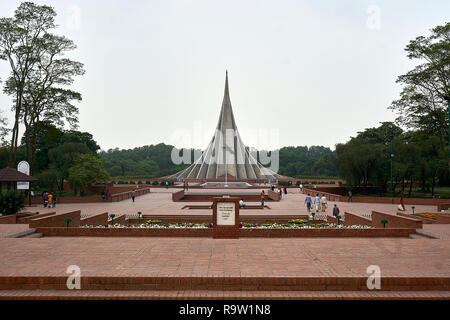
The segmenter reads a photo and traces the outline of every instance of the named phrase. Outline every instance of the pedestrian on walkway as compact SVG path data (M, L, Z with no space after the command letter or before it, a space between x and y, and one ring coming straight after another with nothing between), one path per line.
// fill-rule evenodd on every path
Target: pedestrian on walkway
M50 193L48 195L48 207L51 208L52 206L53 195L54 194Z
M318 210L319 212L320 202L319 194L316 194L316 196L314 200L315 206L315 210L317 214Z
M300 183L299 188L301 193L303 190L303 185Z
M45 190L43 194L42 194L44 205L44 207L47 207L48 203L48 197L49 193L46 191Z
M307 207L307 211L309 214L311 210L312 200L310 194L309 193L306 197L305 202Z
M261 197L261 205L264 206L265 195L264 190L261 192L260 199Z
M327 200L325 194L322 194L321 201L321 206L322 212L325 212L327 208Z
M52 194L52 198L51 202L54 209L56 206L56 202L57 198L56 196L56 192L53 192Z
M131 194L132 202L135 202L135 190L133 190Z
M287 189L286 185L283 189L285 195L286 193L287 195Z
M352 193L350 190L348 193L348 202L352 202Z
M336 204L334 204L333 211L333 216L337 217L339 214L339 209Z

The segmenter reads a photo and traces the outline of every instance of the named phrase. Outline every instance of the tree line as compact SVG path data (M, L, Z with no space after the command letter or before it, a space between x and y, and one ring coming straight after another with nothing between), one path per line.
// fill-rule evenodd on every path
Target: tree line
M436 186L450 186L449 120L450 74L450 22L432 29L429 37L420 36L409 42L405 49L408 58L415 61L417 65L407 73L398 77L397 82L403 86L399 99L393 101L389 108L398 114L395 123L383 122L379 127L366 129L350 139L347 143L336 145L336 166L340 176L346 180L349 186L377 186L381 193L391 192L391 187L394 194L410 196L414 186L419 186L422 191L434 194ZM392 186L391 183L391 163L392 165Z

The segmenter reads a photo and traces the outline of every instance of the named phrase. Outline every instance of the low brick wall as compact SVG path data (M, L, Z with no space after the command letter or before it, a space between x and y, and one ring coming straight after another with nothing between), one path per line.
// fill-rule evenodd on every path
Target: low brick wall
M184 190L182 190L172 193L172 201L176 202L179 201L184 198Z
M178 229L125 228L61 228L38 227L37 232L47 236L67 236L118 237L139 237L143 236L148 237L212 237L213 228L197 229L192 228ZM333 229L239 229L240 237L272 237L276 238L295 237L406 237L416 232L414 228L358 229L343 229L335 228Z
M450 208L450 203L440 203L439 205L438 203L437 210L439 212L441 212L443 210L449 210Z
M422 228L422 220L416 219L400 216L396 216L389 214L373 211L372 212L372 226L375 227L382 228L383 226L381 220L385 219L389 221L386 225L386 228L411 228L418 229Z
M129 191L120 193L114 194L113 193L107 201L116 202L122 201L124 200L131 199L132 195L132 191ZM147 194L150 192L150 188L146 187L148 188L141 188L134 190L135 192L135 197L139 197L139 196Z
M281 198L279 192L276 192L269 189L265 198L265 200L269 200L268 199L275 201L280 201ZM260 198L260 195L257 196Z
M106 213L102 213L91 216L80 220L80 225L89 225L98 226L102 225L105 226L107 225L108 217L108 212L104 212Z
M49 216L54 215L57 213L55 212L50 212L48 213L42 213L35 215L25 217L17 219L17 223L26 224L27 224L32 220Z
M79 197L57 197L57 204L81 203L96 203L103 202L106 200L103 200L101 196L81 196ZM43 199L41 198L32 198L32 204L42 205L43 207Z
M372 226L372 222L371 220L364 217L360 216L347 212L345 212L344 215L344 219L343 224L347 226L354 225L361 225Z
M14 214L12 215L0 216L0 224L16 224L16 214Z
M48 216L31 220L29 224L30 228L47 227L66 227L66 223L64 219L67 218L71 218L70 227L80 227L80 218L81 210L76 211L65 213Z
M126 214L122 214L120 215L116 215L114 218L114 224L117 224L128 225L128 220L126 218ZM108 219L108 224L111 224L112 220L109 214Z

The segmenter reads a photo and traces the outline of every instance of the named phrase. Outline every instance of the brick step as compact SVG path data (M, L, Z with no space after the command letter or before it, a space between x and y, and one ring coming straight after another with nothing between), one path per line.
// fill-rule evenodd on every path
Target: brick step
M0 290L0 300L89 300L100 299L123 300L147 300L162 299L167 300L171 299L175 300L194 299L199 300L242 299L257 300L266 299L275 300L279 299L286 300L295 300L299 299L316 300L314 299L327 300L356 300L360 299L369 300L389 299L402 300L414 300L418 299L423 300L431 299L436 300L450 300L450 291L339 291L234 291L191 290L175 290L171 291L151 290L144 291L140 290L119 291L117 290L67 290L63 291L59 290Z
M24 238L42 238L43 236L43 234L41 233L34 233L21 237Z
M109 277L90 276L81 278L81 290L154 290L158 291L173 290L242 291L336 291L368 291L366 277L247 277L119 277ZM381 277L381 291L450 291L450 278L430 277L426 278L412 277ZM67 277L35 277L13 277L0 277L0 290L67 290Z
M411 234L410 233L409 238L414 239L431 239L427 237L419 234Z

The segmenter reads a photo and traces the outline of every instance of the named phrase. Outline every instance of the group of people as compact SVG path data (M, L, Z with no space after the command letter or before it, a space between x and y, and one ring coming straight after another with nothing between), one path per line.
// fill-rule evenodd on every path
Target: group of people
M314 200L309 193L308 194L305 199L305 205L306 203L308 213L310 213L312 208L313 202L315 206L315 211L316 213L320 211L325 213L328 206L327 200L325 194L322 194L322 198L321 196L320 198L318 193L314 198ZM339 209L336 204L334 204L333 211L333 216L338 216L339 214Z
M102 191L101 195L103 200L108 200L110 198L110 194L108 190L106 192Z
M45 208L47 207L51 208L52 207L56 207L56 199L57 201L56 193L54 192L50 193L46 191L45 190L42 194L43 204Z

